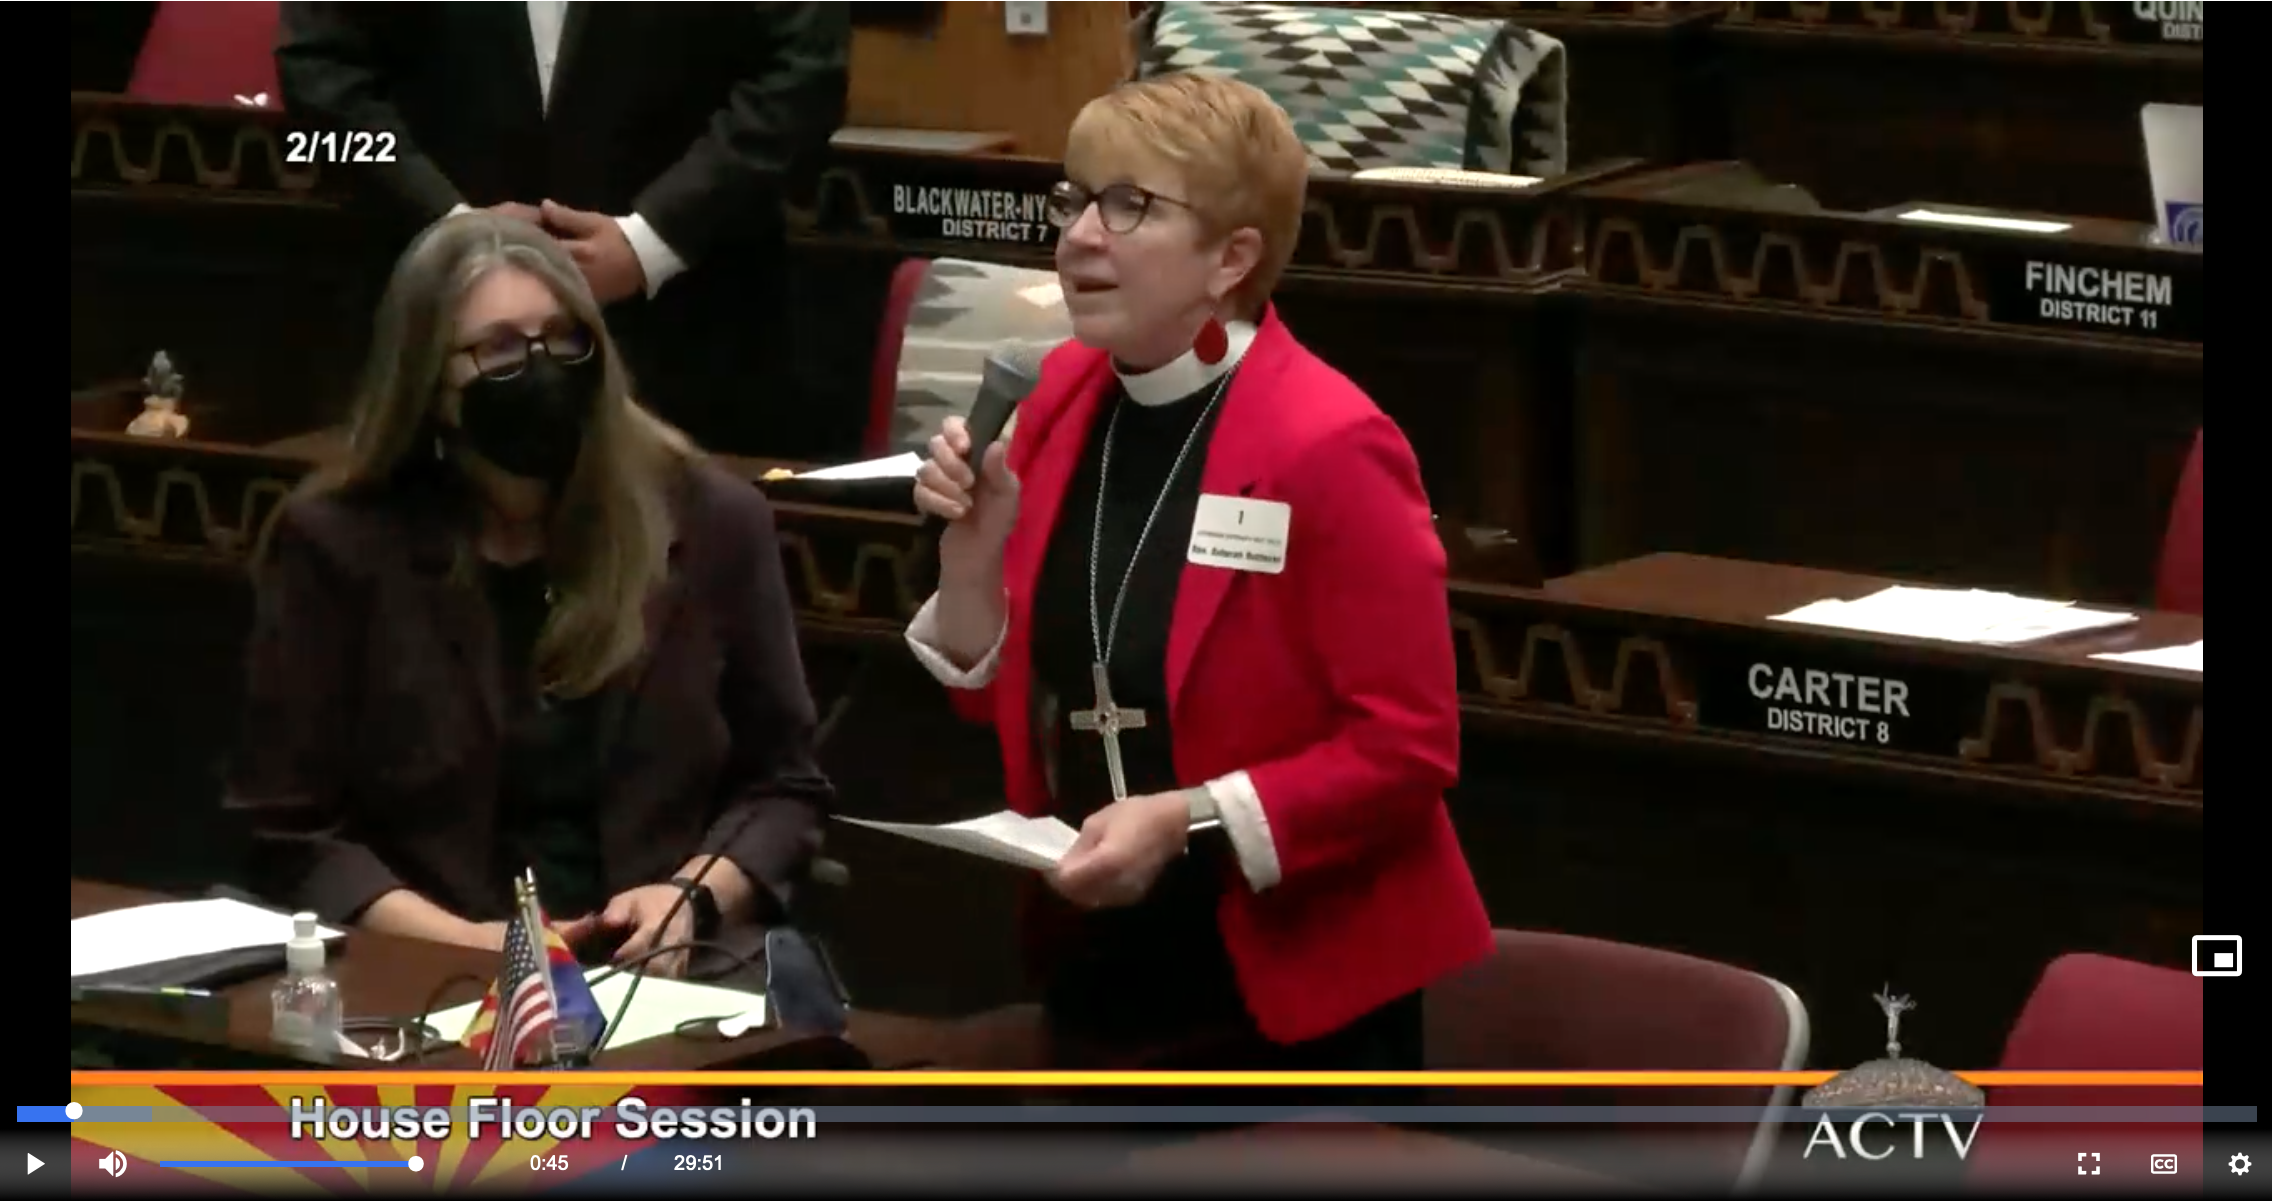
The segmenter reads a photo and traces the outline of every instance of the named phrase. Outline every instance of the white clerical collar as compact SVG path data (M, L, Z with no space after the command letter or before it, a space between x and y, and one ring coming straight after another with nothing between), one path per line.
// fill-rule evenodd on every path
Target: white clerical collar
M1216 364L1205 364L1193 350L1154 370L1138 373L1123 371L1116 363L1114 368L1128 397L1139 405L1152 406L1164 405L1195 395L1237 366L1257 335L1257 326L1246 322L1225 322L1224 326L1228 344L1227 354Z

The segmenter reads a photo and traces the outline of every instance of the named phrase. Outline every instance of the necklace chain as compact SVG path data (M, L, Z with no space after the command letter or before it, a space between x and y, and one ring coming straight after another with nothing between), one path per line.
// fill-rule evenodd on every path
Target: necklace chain
M1109 476L1121 406L1117 402L1109 420L1101 459L1089 557L1089 614L1093 645L1100 665L1109 665L1125 600L1145 544L1207 420L1221 400L1233 373L1227 371L1218 381L1205 409L1191 428L1152 505L1127 562L1107 623L1101 621L1098 593L1099 560Z

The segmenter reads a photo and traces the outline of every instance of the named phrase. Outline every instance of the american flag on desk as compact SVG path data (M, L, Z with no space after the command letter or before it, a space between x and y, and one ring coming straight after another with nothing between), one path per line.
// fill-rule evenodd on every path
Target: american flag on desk
M503 945L503 971L490 988L461 1043L483 1056L483 1071L510 1071L526 1062L551 1063L593 1047L605 1022L572 950L545 919L531 874L515 882L518 902Z

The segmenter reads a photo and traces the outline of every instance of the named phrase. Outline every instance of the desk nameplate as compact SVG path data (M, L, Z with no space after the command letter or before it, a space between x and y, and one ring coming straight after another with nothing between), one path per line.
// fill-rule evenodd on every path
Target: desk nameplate
M1990 320L2001 323L2184 343L2202 343L2204 334L2203 287L2200 252L2154 248L2144 253L2109 253L2092 246L2042 238L2040 246L1979 252L1988 272Z

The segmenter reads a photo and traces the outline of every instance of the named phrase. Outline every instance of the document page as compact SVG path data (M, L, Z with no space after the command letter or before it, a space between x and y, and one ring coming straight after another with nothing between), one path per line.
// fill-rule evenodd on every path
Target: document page
M2103 653L2092 655L2093 659L2183 670L2198 674L2203 672L2203 640L2183 645L2116 653Z
M842 821L1021 867L1044 870L1054 867L1077 839L1077 832L1055 817L1029 818L1007 810L964 821L937 825L886 822L836 815Z
M713 1019L743 1032L764 1026L765 996L711 984L648 976L641 983L632 1007L624 1014L622 1027L608 1034L606 1049L621 1048L673 1033L694 1020ZM635 980L634 974L601 966L586 970L595 1003L606 1021L613 1022ZM461 1040L471 1027L481 1003L476 1000L429 1015L428 1024L446 1040Z
M295 933L291 916L235 900L220 898L148 904L72 919L72 977L78 978L163 962L262 947L282 949ZM343 931L319 926L319 935L326 940L341 938Z
M1770 619L1833 628L1950 641L1996 645L2015 645L2082 631L2136 622L2136 614L2076 608L2071 602L2045 600L1983 590L1959 590L1893 586L1853 601L1821 600Z

